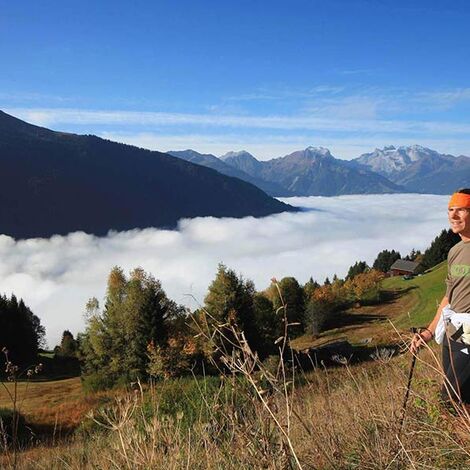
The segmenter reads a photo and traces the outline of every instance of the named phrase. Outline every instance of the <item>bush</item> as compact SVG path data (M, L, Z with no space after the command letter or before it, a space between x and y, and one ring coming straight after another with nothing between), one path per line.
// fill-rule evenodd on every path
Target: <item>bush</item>
M13 410L5 408L0 408L0 441L4 444L11 444L13 440L13 431L14 415ZM27 427L25 417L19 413L17 413L18 426L17 433L17 443L23 443L31 439L32 435L31 430Z
M85 393L92 393L112 388L115 382L113 378L107 375L103 375L99 373L90 374L82 377L82 386Z

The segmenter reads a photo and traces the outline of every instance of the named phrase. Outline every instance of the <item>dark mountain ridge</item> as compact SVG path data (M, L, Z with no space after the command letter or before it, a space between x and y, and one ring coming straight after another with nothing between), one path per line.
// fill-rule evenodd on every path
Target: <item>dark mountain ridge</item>
M225 176L212 169L202 167L165 154L105 140L92 135L80 135L57 132L29 124L0 111L0 164L2 179L0 187L0 232L17 238L48 237L80 230L97 235L104 235L110 230L122 231L135 228L156 227L174 228L180 218L202 216L230 217L261 216L295 209L271 198L255 186L235 178Z

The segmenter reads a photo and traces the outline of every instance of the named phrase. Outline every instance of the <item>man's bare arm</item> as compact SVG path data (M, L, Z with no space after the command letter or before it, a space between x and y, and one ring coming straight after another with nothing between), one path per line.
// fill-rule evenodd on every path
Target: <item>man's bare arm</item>
M449 300L447 296L444 296L431 323L429 325L425 330L418 334L415 334L410 345L410 349L412 353L416 353L420 346L432 340L434 336L437 325L441 316L442 311L445 306L449 304Z

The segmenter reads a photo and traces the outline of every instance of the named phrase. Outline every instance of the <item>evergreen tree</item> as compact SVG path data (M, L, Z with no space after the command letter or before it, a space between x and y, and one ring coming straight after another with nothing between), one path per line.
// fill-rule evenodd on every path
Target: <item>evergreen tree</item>
M307 302L310 298L315 290L321 286L318 282L314 281L312 277L310 277L309 281L305 284L303 288L304 292L304 297L306 301Z
M400 253L394 250L388 251L390 250L383 250L378 254L376 259L373 264L373 269L380 271L385 273L388 272L395 261L401 258Z
M9 299L5 296L0 296L0 349L4 347L9 351L9 356L10 360L19 365L28 365L36 360L39 347L44 343L45 329L41 324L39 319L25 304L21 298L18 302L16 296L12 295Z
M254 297L254 315L256 331L259 339L256 350L261 359L275 353L277 349L275 342L278 337L283 334L283 323L279 321L278 317L276 316L272 302L264 295L260 293L256 293Z
M422 254L421 254L420 250L416 250L413 248L409 254L405 256L405 258L404 259L408 261L416 261L416 263L419 257L421 259L418 261L421 261Z
M145 377L147 372L148 358L147 349L149 344L164 346L166 341L168 321L181 314L181 308L167 298L159 281L139 268L131 272L128 280L119 267L114 267L109 275L106 300L103 312L99 312L99 305L96 299L91 299L87 304L88 323L86 333L81 337L80 346L85 375L98 377L101 386L110 386L120 381L124 382Z
M243 331L248 342L252 348L256 350L258 340L254 318L254 299L255 291L254 284L250 281L237 276L233 270L229 269L224 264L219 264L217 273L215 278L209 287L207 295L205 299L205 309L209 314L207 320L209 324L225 325L222 329L222 333L228 338L225 342L219 335L216 339L217 346L224 348L228 353L232 348L229 341L232 339L231 327L236 327L239 331Z
M366 272L370 269L366 262L364 261L359 261L352 265L349 269L346 278L346 280L351 279L358 274Z
M297 281L294 277L284 277L277 285L273 282L268 290L267 294L273 304L274 309L281 322L284 315L284 313L281 308L284 302L288 324L297 323L299 324L289 328L288 332L290 336L295 337L299 335L304 331L305 323L304 312L305 314L305 304L304 291Z
M56 353L61 356L66 357L75 357L77 352L77 343L73 335L69 330L65 330L62 335L61 343L57 349Z
M448 252L452 247L461 240L460 236L452 232L449 228L448 230L444 230L434 239L429 248L425 250L422 258L421 265L422 270L429 269L447 259Z

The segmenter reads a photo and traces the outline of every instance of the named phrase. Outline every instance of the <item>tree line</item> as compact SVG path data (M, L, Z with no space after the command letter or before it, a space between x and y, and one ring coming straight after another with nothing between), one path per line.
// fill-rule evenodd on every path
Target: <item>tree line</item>
M294 277L286 277L278 281L273 279L267 289L257 292L253 283L221 263L210 286L202 307L192 313L168 299L159 281L138 268L126 276L120 267L114 267L108 278L106 297L102 309L96 299L90 299L87 305L87 330L78 336L79 351L85 387L95 390L144 379L150 376L157 378L173 377L190 373L211 372L220 359L222 350L229 354L234 340L233 330L242 331L250 348L263 359L277 352L276 339L284 335L287 321L289 338L293 339L305 333L319 335L329 320L336 314L357 303L377 301L380 295L379 284L383 274L376 270L359 273L352 278L343 280L337 278L332 282L321 285L311 279L303 286ZM219 333L210 338L198 334L203 330Z
M344 280L334 275L331 281L327 277L322 284L310 278L303 286L293 277L286 277L278 281L274 279L266 289L257 292L254 284L223 264L219 265L214 279L210 285L202 307L192 313L168 298L159 281L139 267L127 275L118 267L113 268L108 277L106 294L102 307L96 298L90 299L86 306L86 330L75 338L69 330L64 331L61 342L54 350L57 357L78 357L85 385L91 389L106 388L149 377L162 378L194 373L210 372L213 364L217 362L220 349L230 350L232 328L243 331L248 344L263 359L277 352L276 340L284 335L287 321L290 340L306 333L316 336L329 327L334 327L336 317L352 306L380 301L380 282L391 266L402 255L396 250L382 250L370 267L365 261L358 261L350 267ZM0 345L10 350L18 362L34 361L43 342L45 331L39 320L20 299L0 297ZM448 251L459 239L451 231L443 230L424 253L413 250L404 258L419 262L423 271L446 259ZM219 329L219 334L210 341L199 334L202 328Z
M36 361L39 348L44 344L45 328L41 325L40 320L25 304L22 299L18 300L14 294L9 297L5 296L0 296L0 348L4 353L7 352L9 360L20 366L26 367ZM1 354L0 363L2 364L1 373L3 373L5 368L3 365L5 358L5 354Z

